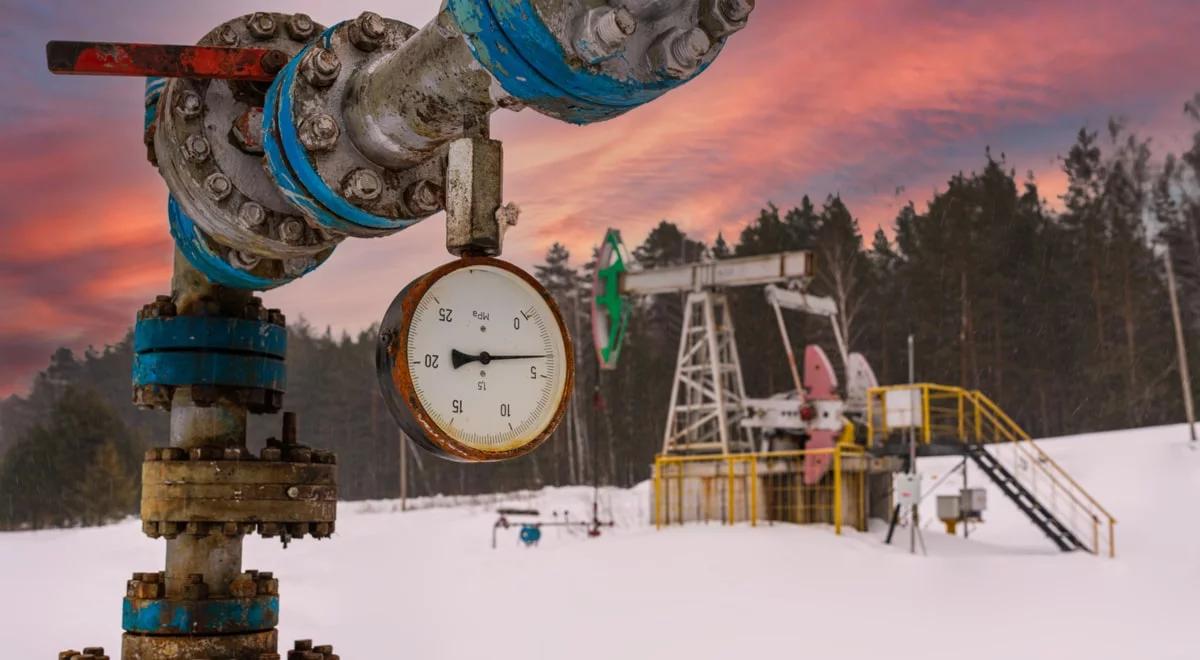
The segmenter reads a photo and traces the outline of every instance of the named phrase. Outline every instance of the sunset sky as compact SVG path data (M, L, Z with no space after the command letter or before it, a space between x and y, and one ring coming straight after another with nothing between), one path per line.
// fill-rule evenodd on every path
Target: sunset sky
M711 69L688 85L614 121L587 127L566 126L530 111L495 115L493 136L505 141L505 196L522 207L521 224L508 235L505 257L530 267L556 239L581 258L611 225L634 244L660 219L671 219L693 236L709 241L724 227L728 239L768 201L787 208L808 194L817 200L839 193L858 217L865 234L889 225L898 208L911 200L921 206L951 173L980 167L988 145L1022 176L1032 170L1051 204L1064 186L1058 160L1082 125L1101 129L1110 115L1127 116L1133 129L1154 139L1156 154L1179 150L1193 129L1182 114L1183 102L1200 89L1200 4L1194 0L1011 2L887 0L831 2L760 0L747 28L733 37ZM440 0L398 0L360 5L342 2L83 2L7 0L0 7L3 63L0 73L0 363L0 396L24 392L55 346L102 346L123 336L140 304L168 290L172 250L165 217L166 187L143 157L140 80L53 77L44 70L44 42L51 39L192 42L223 20L255 10L304 11L326 24L368 9L421 26L434 14ZM406 282L445 260L441 215L386 239L345 241L322 269L264 298L294 319L304 315L314 326L354 331L376 321Z

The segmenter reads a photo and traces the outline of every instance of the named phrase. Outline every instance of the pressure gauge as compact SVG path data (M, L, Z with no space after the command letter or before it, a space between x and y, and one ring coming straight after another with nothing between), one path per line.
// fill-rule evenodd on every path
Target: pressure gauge
M376 367L384 397L403 430L418 444L440 456L463 461L497 461L524 455L546 440L562 419L573 382L573 355L571 342L553 298L534 278L507 262L487 257L466 257L431 271L408 285L394 300L383 319Z

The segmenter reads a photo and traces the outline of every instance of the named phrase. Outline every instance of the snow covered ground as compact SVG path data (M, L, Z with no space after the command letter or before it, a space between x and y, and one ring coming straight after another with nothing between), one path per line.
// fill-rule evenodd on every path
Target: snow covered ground
M647 488L602 491L602 509L615 517L619 527L598 539L548 529L538 548L520 548L514 530L502 531L498 550L489 546L495 503L397 512L392 502L344 503L339 512L338 533L332 541L304 540L282 552L277 541L248 540L245 566L274 571L281 581L281 642L305 637L332 644L343 658L480 659L689 659L836 657L1004 659L1073 658L1200 658L1200 452L1187 448L1185 428L1176 426L1046 440L1041 445L1117 516L1117 560L1059 552L995 489L990 490L987 520L968 540L946 536L934 519L933 496L923 514L928 556L909 556L906 532L895 547L882 545L885 525L836 537L830 527L697 525L656 531L649 525ZM0 646L6 659L52 658L62 648L103 644L111 653L119 649L120 597L130 572L159 570L163 544L144 538L133 520L104 528L0 534L0 580L6 599L0 606ZM590 489L570 488L540 492L518 503L583 519L590 509ZM923 459L922 469L933 479L954 465L953 459ZM985 480L973 470L972 485ZM955 475L946 492L959 486Z

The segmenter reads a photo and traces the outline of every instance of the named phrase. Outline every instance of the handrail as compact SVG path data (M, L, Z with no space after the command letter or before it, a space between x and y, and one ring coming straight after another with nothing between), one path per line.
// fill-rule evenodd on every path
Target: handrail
M867 447L873 446L877 435L886 438L891 432L887 424L886 393L890 391L916 391L920 393L919 409L920 429L920 442L927 445L933 442L935 429L951 435L960 442L975 444L1003 443L1014 448L1031 467L1033 479L1031 490L1037 491L1037 473L1048 479L1052 494L1062 493L1073 509L1064 514L1069 519L1064 524L1078 523L1073 514L1083 512L1088 520L1093 551L1099 554L1101 543L1098 529L1102 518L1106 519L1108 530L1108 555L1115 556L1114 526L1117 519L1039 446L1034 442L1030 435L992 400L980 391L932 383L915 383L871 388L868 392L867 425ZM1084 530L1072 529L1080 539L1086 537ZM1047 504L1054 506L1057 497ZM953 399L953 404L942 403Z

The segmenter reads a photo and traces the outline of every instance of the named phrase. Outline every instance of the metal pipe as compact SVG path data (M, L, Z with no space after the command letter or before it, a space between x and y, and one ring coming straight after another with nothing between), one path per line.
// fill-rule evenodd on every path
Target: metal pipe
M167 541L165 554L166 592L167 598L182 598L185 586L192 575L201 575L211 594L227 595L230 583L242 570L242 535L211 534L200 536L184 533ZM247 409L221 398L202 406L197 404L192 387L178 387L173 395L170 417L170 446L186 449L201 447L246 447ZM216 287L194 268L180 252L176 250L172 284L173 296L180 313L219 313L222 307L244 306L250 297L250 292Z
M442 12L397 49L373 60L356 72L350 84L344 107L347 132L357 148L369 159L393 169L401 169L425 161L441 146L477 127L486 131L486 117L498 107L497 97L508 98L473 56L461 32L446 12Z

